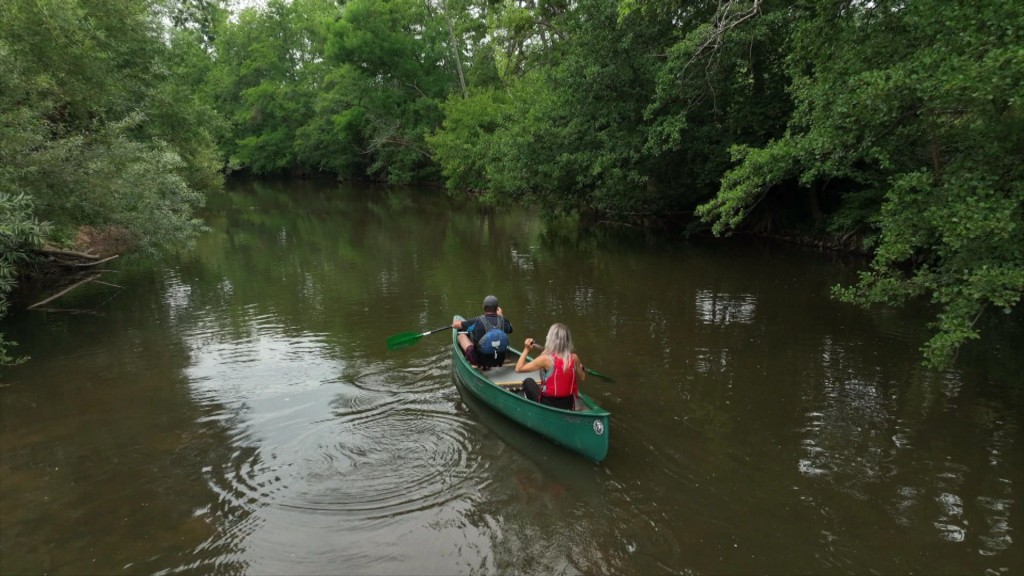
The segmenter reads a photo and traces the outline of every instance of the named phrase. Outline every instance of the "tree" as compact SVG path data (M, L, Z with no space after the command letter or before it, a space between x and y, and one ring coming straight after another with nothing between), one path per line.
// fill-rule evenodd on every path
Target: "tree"
M337 6L327 0L298 0L294 2L271 0L264 6L247 8L238 13L237 22L223 22L217 30L212 65L208 71L206 88L213 105L232 125L222 143L233 167L245 167L258 174L274 173L287 170L308 171L312 168L296 151L297 132L313 119L315 94L322 83L323 20L337 11Z
M342 177L374 177L394 182L433 178L437 172L423 139L441 120L440 104L455 87L457 67L448 63L462 54L451 44L457 24L444 10L418 0L353 0L340 6L332 0L271 0L264 7L241 10L237 22L226 22L216 35L214 63L207 80L219 111L232 120L232 133L225 143L233 166L260 173L329 171Z
M160 254L185 247L203 227L193 212L204 201L204 193L220 188L213 137L202 127L189 122L210 117L210 111L189 99L175 77L170 75L170 50L158 7L144 0L116 0L89 2L82 0L11 0L0 4L0 250L0 316L16 275L41 243L69 244L81 226L115 229L135 242L136 249Z
M23 194L13 196L4 191L0 181L0 318L6 315L9 306L8 296L16 285L19 267L30 259L29 250L40 245L47 232L48 224L39 222L33 215L31 200ZM0 367L19 363L22 359L9 356L8 349L17 342L8 341L0 332Z
M189 182L203 183L213 189L221 184L211 161L212 141L202 130L182 131L175 123L192 109L187 101L169 102L174 84L164 64L168 51L159 21L148 3L141 0L113 0L101 4L76 0L15 1L4 3L0 40L0 59L6 72L0 80L0 112L18 122L10 126L12 152L5 157L8 194L27 194L37 217L52 223L56 241L71 240L78 226L118 226L135 239L140 248L157 251L174 249L176 241L188 241L202 226L191 214L204 198Z
M393 182L428 179L437 173L424 139L441 121L440 103L455 87L455 72L444 65L450 52L446 44L450 35L445 18L432 12L429 5L417 0L354 0L346 4L343 16L332 25L324 59L334 69L328 91L322 96L321 103L332 111L336 128L343 128L348 142L359 141L362 147L358 150L369 158L368 172Z
M926 358L933 367L947 364L963 342L980 337L975 322L985 310L1012 311L1024 292L1024 126L1022 112L1024 5L996 0L968 4L938 0L839 3L823 0L793 8L797 23L788 62L796 108L785 135L764 146L736 146L732 151L737 164L724 178L719 195L698 211L721 234L737 228L763 198L784 194L789 184L814 190L839 207L830 217L833 232L863 235L875 258L856 286L836 289L838 297L864 305L899 304L913 297L928 297L937 307L934 336L925 347Z
M771 18L762 16L760 0L754 12L739 12L735 2L653 3L631 6L596 0L574 4L522 2L493 9L487 19L489 44L501 83L484 91L471 84L466 102L448 101L444 125L430 141L450 185L487 189L490 196L524 196L555 209L591 212L607 218L643 222L679 222L688 218L696 204L712 197L729 162L729 147L737 143L760 145L782 134L791 106L786 91L783 51L788 33L783 2L771 3ZM724 28L704 30L704 24L717 17ZM712 38L715 50L704 49ZM468 183L456 174L476 180Z

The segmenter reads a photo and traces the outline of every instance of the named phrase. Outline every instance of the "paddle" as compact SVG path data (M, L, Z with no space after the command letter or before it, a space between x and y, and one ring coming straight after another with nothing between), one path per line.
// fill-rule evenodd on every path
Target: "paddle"
M609 376L596 371L589 368L584 367L585 372L592 375L603 379L609 382L614 383L616 382L613 378ZM514 354L522 354L519 350L509 347L508 350ZM534 343L533 346L534 349L543 350L544 346Z
M421 333L417 332L404 332L387 337L387 348L389 351L403 349L414 345L424 336L439 332L447 329L451 329L451 325L447 325Z

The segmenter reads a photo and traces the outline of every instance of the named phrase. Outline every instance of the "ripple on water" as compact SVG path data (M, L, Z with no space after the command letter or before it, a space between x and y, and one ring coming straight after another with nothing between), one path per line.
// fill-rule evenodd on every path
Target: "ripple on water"
M388 362L365 365L358 363L350 364L340 373L324 382L327 383L348 386L354 386L366 391L393 394L418 393L433 393L442 392L452 396L451 366L447 348L444 351L428 357L416 356L405 356L400 353L391 356Z
M405 523L420 525L410 514L443 507L452 501L475 498L484 465L471 446L477 422L456 409L458 393L452 385L447 347L439 346L435 354L392 356L384 365L340 357L322 335L291 331L272 316L250 313L242 334L214 318L195 323L186 336L192 355L188 372L191 395L203 409L197 423L225 440L213 453L203 454L202 474L216 500L196 514L219 527L218 534L195 551L208 562L236 566L289 556L320 517L339 539L377 529L402 531ZM290 541L291 550L280 547Z
M472 486L470 479L479 476L480 459L472 457L470 432L474 424L452 410L451 404L435 393L392 395L356 389L336 397L332 404L334 418L329 441L323 443L303 464L305 489L292 492L286 506L341 514L349 517L372 518L392 517L413 511L432 507L459 497Z
M470 447L475 423L454 410L453 387L436 388L412 378L403 390L390 389L382 380L393 377L359 374L346 384L336 381L317 390L248 402L242 416L223 420L230 423L232 443L239 446L220 463L203 469L208 483L219 498L213 514L229 520L217 540L228 549L242 549L253 540L280 540L282 527L312 513L331 516L334 526L364 529L369 525L400 525L407 514L439 507L477 492L483 464ZM270 517L276 537L253 534Z

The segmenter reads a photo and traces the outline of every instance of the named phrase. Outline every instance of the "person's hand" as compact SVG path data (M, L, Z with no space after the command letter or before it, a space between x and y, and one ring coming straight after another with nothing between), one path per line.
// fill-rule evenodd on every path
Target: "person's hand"
M454 329L461 329L461 321L453 321L451 327Z
M528 350L534 346L535 340L532 338L526 338L524 342L524 350Z
M499 316L504 316L503 311L504 310L500 307L502 306L498 306L496 312Z

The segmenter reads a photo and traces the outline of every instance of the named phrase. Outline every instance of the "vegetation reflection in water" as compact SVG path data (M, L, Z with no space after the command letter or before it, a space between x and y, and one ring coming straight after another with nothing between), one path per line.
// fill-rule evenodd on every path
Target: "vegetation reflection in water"
M1003 328L999 339L966 350L956 370L936 375L919 368L917 348L925 337L922 314L862 311L828 299L828 288L854 272L849 262L767 246L680 244L603 229L580 230L568 223L547 227L529 212L503 207L493 211L456 203L425 190L371 189L310 183L240 185L208 205L210 232L202 238L195 257L164 269L126 268L116 298L100 287L73 296L83 310L103 301L102 316L53 314L11 318L11 327L33 361L6 372L0 393L2 572L435 573L810 573L1011 572L1018 568L1022 471L1019 331ZM387 352L387 335L443 325L455 313L473 315L488 292L498 293L519 337L538 336L555 319L569 324L588 364L616 377L616 384L588 377L585 389L613 414L614 440L607 460L597 467L517 428L462 395L451 376L447 333L429 336L407 350Z

